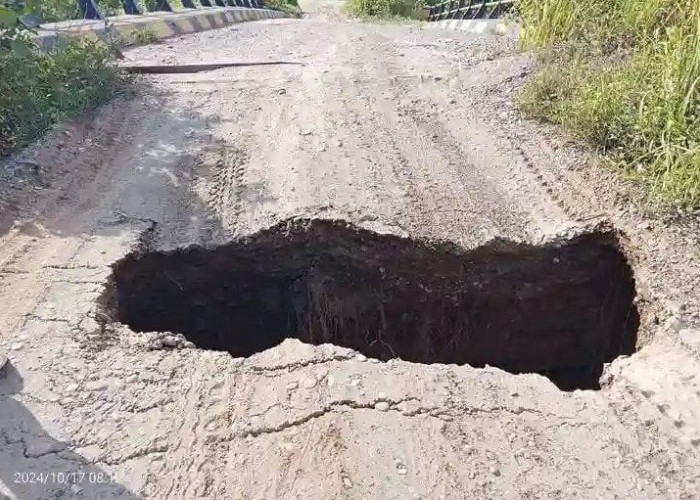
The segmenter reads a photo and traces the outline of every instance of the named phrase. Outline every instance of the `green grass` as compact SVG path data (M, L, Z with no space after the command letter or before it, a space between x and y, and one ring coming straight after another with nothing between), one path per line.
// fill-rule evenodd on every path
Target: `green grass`
M37 138L54 124L65 119L75 117L105 102L125 88L126 81L111 63L112 50L101 43L84 40L75 40L48 53L41 53L27 47L20 51L16 45L13 49L0 47L0 155L6 154L29 143Z
M53 22L74 19L78 19L81 17L78 9L76 0L35 0L27 3L26 12L38 16L44 22ZM120 0L100 0L98 4L98 8L103 15L114 15L123 14L123 8ZM1 5L6 0L0 0Z
M151 29L146 28L142 28L133 32L132 36L135 42L141 45L153 43L159 40L157 33Z
M538 71L521 96L521 107L527 115L561 124L569 133L598 147L609 163L622 169L644 187L648 202L657 207L668 208L673 207L685 212L700 210L700 1L691 0L519 0L523 26L521 45L538 52L540 64Z
M80 17L76 1L68 0L50 0L52 1L35 2L30 12L40 17L43 22L54 22L69 19L76 19Z
M398 19L418 19L420 10L425 3L421 0L348 0L344 8L349 15L362 18L374 18L394 21Z
M302 11L298 4L297 0L265 0L264 4L266 9L267 8L278 10L291 14L295 16L301 16Z

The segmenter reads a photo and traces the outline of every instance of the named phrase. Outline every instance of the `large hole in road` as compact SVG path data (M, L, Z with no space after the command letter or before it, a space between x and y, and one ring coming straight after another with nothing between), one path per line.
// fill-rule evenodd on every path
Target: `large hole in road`
M229 351L233 356L248 356L279 344L285 338L294 337L311 344L331 343L354 349L382 361L397 357L411 362L469 364L477 368L488 364L515 373L533 372L543 374L564 390L597 388L604 363L634 351L639 320L634 301L635 291L632 271L618 247L614 232L587 233L566 241L536 246L499 240L473 250L373 233L339 221L317 220L293 220L217 248L194 247L166 253L153 252L129 255L115 265L111 290L113 317L137 331L165 331L182 333L199 348Z

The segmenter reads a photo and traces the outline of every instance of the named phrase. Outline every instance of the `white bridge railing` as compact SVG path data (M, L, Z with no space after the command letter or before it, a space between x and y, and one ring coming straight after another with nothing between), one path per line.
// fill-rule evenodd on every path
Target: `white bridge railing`
M428 21L435 21L447 19L482 19L497 18L502 16L513 8L514 0L447 0L429 8Z

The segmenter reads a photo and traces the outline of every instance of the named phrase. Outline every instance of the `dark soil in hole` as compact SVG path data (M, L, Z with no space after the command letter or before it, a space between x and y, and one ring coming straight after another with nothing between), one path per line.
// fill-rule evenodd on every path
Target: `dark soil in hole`
M633 300L635 296L634 278L612 232L585 234L570 240L539 246L500 241L469 251L447 244L435 244L373 233L339 221L293 220L232 243L212 249L193 247L175 252L134 254L115 264L111 294L117 319L137 331L168 331L181 333L201 348L229 351L234 356L248 356L276 345L291 336L313 344L329 343L349 347L379 359L400 358L412 362L469 364L478 368L487 364L515 373L532 372L544 374L564 390L597 388L603 363L634 351L639 320Z

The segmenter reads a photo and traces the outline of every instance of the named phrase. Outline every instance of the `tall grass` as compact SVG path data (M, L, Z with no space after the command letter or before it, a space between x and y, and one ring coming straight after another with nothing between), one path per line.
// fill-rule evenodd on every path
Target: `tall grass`
M528 114L563 125L570 133L599 147L610 163L622 168L646 187L647 199L656 206L675 207L683 211L700 210L700 0L519 0L523 26L521 42L524 47L538 50L541 66L521 97L522 109Z

